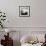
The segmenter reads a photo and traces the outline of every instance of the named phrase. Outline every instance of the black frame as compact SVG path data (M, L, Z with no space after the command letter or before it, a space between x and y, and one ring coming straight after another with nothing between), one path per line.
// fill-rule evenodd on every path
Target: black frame
M19 6L19 15L21 17L30 17L30 6L23 6ZM25 8L23 7L28 7L29 11L29 15L25 16L21 16L21 11L20 10L22 7Z

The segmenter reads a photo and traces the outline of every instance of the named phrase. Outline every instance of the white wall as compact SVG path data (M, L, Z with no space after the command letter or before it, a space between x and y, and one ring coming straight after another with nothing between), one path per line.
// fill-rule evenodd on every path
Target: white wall
M42 30L42 29L46 30L46 28L38 28L41 27L46 27L46 0L0 0L0 9L3 11L5 11L8 19L8 21L6 25L6 27L28 27L29 29L30 30L33 29L35 28L31 28L31 29L29 28L32 27L38 27L37 31L38 30ZM30 6L30 17L19 17L19 6ZM26 28L25 28L26 30L28 29ZM35 29L36 30L36 28Z

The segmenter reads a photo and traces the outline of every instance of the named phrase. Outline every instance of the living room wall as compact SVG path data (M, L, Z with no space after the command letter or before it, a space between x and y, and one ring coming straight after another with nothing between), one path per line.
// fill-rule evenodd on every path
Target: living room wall
M1 11L6 12L6 14L8 22L6 22L5 26L15 31L46 31L46 7L45 3L46 5L46 0L0 0L0 10L3 10ZM30 17L19 17L19 6L30 6Z
M9 22L7 22L6 27L46 27L46 7L45 3L46 5L46 0L6 0L8 1L4 0L0 0L0 10L1 10L5 11ZM30 6L30 17L19 17L19 6Z

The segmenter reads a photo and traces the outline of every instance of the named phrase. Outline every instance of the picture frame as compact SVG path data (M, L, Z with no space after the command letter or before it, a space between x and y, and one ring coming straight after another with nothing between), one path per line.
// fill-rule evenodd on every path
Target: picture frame
M30 6L19 6L19 16L22 17L30 17Z

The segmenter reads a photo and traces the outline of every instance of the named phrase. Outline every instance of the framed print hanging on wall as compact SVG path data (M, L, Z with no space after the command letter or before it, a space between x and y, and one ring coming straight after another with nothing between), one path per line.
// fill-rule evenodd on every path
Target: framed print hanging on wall
M30 15L30 6L19 6L19 16L22 17L29 17Z

